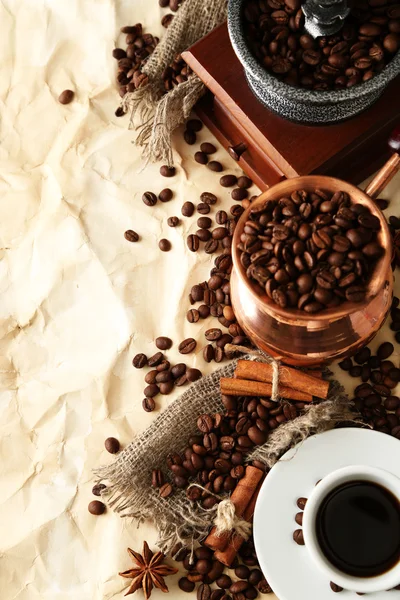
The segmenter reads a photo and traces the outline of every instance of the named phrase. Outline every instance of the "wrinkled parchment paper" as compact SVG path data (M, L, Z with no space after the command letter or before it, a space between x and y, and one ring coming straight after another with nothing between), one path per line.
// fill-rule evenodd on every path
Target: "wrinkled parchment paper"
M196 219L182 219L182 225L174 230L166 225L167 216L179 215L183 200L197 202L201 191L216 192L220 200L214 211L229 206L229 190L218 187L219 176L194 162L192 149L177 135L175 144L178 175L169 181L159 175L159 164L143 168L125 120L113 116L119 99L115 86L115 62L111 56L120 26L143 21L146 32L161 34L160 19L163 13L156 0L3 0L0 4L0 96L1 100L0 187L0 532L0 600L101 600L121 597L128 583L117 574L130 566L126 546L140 549L144 538L153 543L156 535L149 523L139 530L110 512L95 518L86 511L91 499L92 469L113 459L102 446L106 437L115 435L125 446L157 416L142 411L143 374L130 366L133 355L140 350L150 355L155 350L152 341L157 335L169 335L176 343L167 356L178 361L177 343L192 334L200 340L196 354L187 360L208 373L213 367L204 363L201 356L206 322L190 325L185 318L191 285L207 277L212 259L201 252L193 254L186 249L185 235L196 230ZM140 199L144 190L158 191L169 186L176 192L173 201L148 209ZM398 214L395 199L400 200L399 177L389 186L386 196L392 198L391 212ZM76 91L76 101L65 107L57 102L58 94L67 87ZM177 588L177 578L168 578L172 600L189 597ZM138 244L126 243L123 232L131 227L142 236ZM232 172L240 172L221 148L216 155ZM170 253L160 253L157 243L164 236L174 245ZM156 400L161 410L167 406L174 395ZM212 136L204 129L198 141L212 140ZM154 590L152 599L166 598Z

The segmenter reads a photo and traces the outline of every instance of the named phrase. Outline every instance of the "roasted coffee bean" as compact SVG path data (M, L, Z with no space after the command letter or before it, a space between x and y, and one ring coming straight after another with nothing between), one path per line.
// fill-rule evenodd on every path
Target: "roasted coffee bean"
M171 348L172 346L172 341L170 338L163 336L159 336L161 337L156 338L155 343L158 349L161 350L167 350Z
M168 165L164 165L160 167L160 174L165 177L172 177L175 175L176 171L175 167L169 167Z
M106 508L105 504L103 502L96 500L89 502L88 509L89 513L96 516L102 515L105 512Z
M211 587L207 584L202 582L197 590L197 600L210 600L211 596Z
M216 581L217 586L221 588L222 589L229 589L232 584L232 580L231 579L228 575L224 574L220 576Z
M105 489L106 489L106 485L104 484L96 484L92 489L92 494L99 497L101 496L101 492Z
M210 210L210 205L209 205L205 203L199 203L197 206L197 212L204 215L209 213L211 209Z
M139 236L135 231L131 230L127 230L124 234L125 239L130 242L136 242L139 240Z
M229 175L225 175L220 178L220 185L223 187L232 187L237 184L238 180L236 176L232 174L227 174Z
M170 217L169 217L167 221L168 226L173 227L175 227L179 225L180 221L178 217L174 216Z
M189 368L186 372L187 380L190 382L194 382L198 380L198 379L202 377L202 374L200 370L198 369L193 368Z
M208 157L206 153L199 151L197 151L194 156L195 161L200 164L205 165L208 163Z
M186 129L183 135L185 140L187 144L192 145L193 145L196 143L197 139L196 133L195 132L188 129Z
M262 579L258 584L257 587L258 591L263 594L267 594L272 593L272 589L268 583L266 579Z
M112 454L116 454L119 450L120 449L120 445L119 441L115 438L114 437L110 437L106 439L104 444L107 451Z
M380 360L385 360L391 356L394 350L394 347L392 343L388 342L383 342L379 347L377 351L377 355Z
M240 176L238 179L238 187L241 188L247 189L251 187L253 184L252 180L246 176Z
M214 359L214 347L211 345L213 344L209 344L203 348L203 357L206 362L209 363Z
M59 98L59 102L64 105L71 103L74 98L75 93L71 90L65 90L60 94Z
M195 350L197 343L193 338L187 338L179 344L178 351L179 349L179 353L183 354L187 354L191 353Z
M134 367L140 369L147 365L148 361L147 357L144 353L139 353L133 358L132 363Z
M197 221L197 226L202 229L207 229L211 227L212 222L210 218L208 217L200 217Z
M158 197L161 202L167 202L171 200L173 196L173 193L171 189L167 188L165 188L160 192Z
M216 152L217 151L216 147L212 144L208 142L203 142L200 146L200 148L201 152L202 152L208 155L208 154L212 154Z
M178 584L179 588L183 591L189 593L193 591L195 587L195 583L191 581L188 580L187 577L183 577L179 579Z
M199 248L200 242L200 240L198 236L194 234L190 234L187 238L187 245L188 249L192 252L196 252Z
M171 242L168 240L164 238L159 241L159 244L158 244L161 251L166 252L170 251L171 247Z
M173 489L170 483L166 483L161 486L159 491L160 495L160 497L165 498L166 498L170 497L173 493Z
M258 569L254 569L252 570L251 570L249 575L247 578L250 584L254 586L256 586L263 580L263 576L262 572Z
M195 208L194 204L192 202L188 201L186 201L182 206L181 211L182 215L186 217L190 217L193 215Z
M195 309L190 309L187 313L187 318L188 322L193 323L195 323L199 321L200 317L199 311Z
M299 545L304 545L304 538L302 529L298 529L294 531L293 536L294 541Z
M148 359L148 366L151 367L155 367L161 363L163 361L164 357L162 353L163 352L158 352Z
M298 498L297 503L298 508L302 510L304 510L305 506L307 502L307 498L301 497L302 498Z
M152 398L158 394L160 390L159 389L158 384L157 386L154 382L153 384L149 384L144 390L144 395L148 398Z
M332 591L336 593L342 592L343 590L344 589L340 586L332 582L330 582L330 586Z
M201 201L207 204L212 205L216 204L217 200L217 197L213 194L210 192L203 192L200 196Z
M231 195L232 199L236 201L240 201L243 200L248 197L248 193L247 189L238 187L232 190Z
M219 172L223 171L223 167L221 163L218 161L217 161L213 160L215 161L210 161L207 165L207 166L210 170L215 172Z
M142 199L144 203L148 206L152 207L153 206L157 203L157 196L152 192L146 192L142 195Z
M164 477L162 471L159 469L153 469L152 474L152 486L156 488L160 488L164 483Z

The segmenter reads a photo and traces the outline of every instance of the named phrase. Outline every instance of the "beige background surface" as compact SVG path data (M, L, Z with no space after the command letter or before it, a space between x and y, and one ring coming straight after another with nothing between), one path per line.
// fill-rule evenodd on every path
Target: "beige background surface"
M153 353L152 340L158 335L170 335L176 344L167 356L177 360L177 343L190 334L200 338L208 323L190 325L186 322L187 294L192 284L207 276L211 261L205 253L189 254L184 241L187 233L196 229L195 219L185 220L180 228L170 229L166 224L167 217L179 213L183 200L197 201L202 190L216 192L220 200L216 209L229 205L229 191L218 187L219 176L193 162L193 150L176 137L177 176L172 180L163 179L154 165L143 169L125 120L113 117L119 99L114 85L115 65L111 55L120 26L142 21L150 33L159 34L161 10L155 0L2 0L0 7L0 96L1 100L0 189L0 497L0 593L2 600L100 600L121 597L126 582L116 574L129 566L126 546L140 549L143 538L153 542L156 535L149 524L140 529L109 512L98 519L88 514L87 505L91 499L92 469L113 459L103 448L104 438L116 435L125 446L157 416L142 412L143 374L133 369L130 361L137 351ZM176 192L173 202L150 209L141 202L141 194L147 189L157 193L168 184ZM76 89L76 99L69 107L58 104L57 97L64 88ZM122 235L127 228L133 228L143 237L138 244L128 244ZM174 247L169 254L160 253L156 242L167 236ZM173 600L188 597L177 589L176 578L169 580ZM189 356L190 363L208 371L202 360L200 342L197 356ZM400 178L390 185L391 212L397 213L394 201ZM230 169L236 168L222 149L217 156ZM161 410L171 402L173 396L159 400ZM199 141L213 139L204 129ZM160 591L152 593L155 600L163 597Z

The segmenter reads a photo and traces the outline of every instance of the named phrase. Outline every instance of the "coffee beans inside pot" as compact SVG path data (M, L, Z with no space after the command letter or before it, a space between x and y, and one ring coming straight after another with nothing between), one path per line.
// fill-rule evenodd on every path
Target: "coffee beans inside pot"
M304 30L304 16L301 7L303 0L291 0L287 1L273 0L264 1L246 0L244 4L244 30L250 50L267 71L287 84L320 91L344 89L367 81L382 71L387 63L391 61L400 46L400 12L398 5L384 0L369 0L354 2L350 14L341 30L333 35L315 39Z
M282 308L295 308L310 314L317 313L327 308L334 308L344 302L362 302L365 298L369 282L374 273L377 262L384 252L377 236L381 228L380 220L365 205L351 202L351 197L341 190L334 193L319 189L308 190L300 189L277 200L270 200L261 206L254 206L250 211L249 218L245 224L238 246L242 266L257 291Z

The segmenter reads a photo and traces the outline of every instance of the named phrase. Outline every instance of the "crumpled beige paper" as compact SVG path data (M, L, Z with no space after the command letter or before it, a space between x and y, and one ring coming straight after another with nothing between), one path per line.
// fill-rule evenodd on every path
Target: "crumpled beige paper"
M126 546L140 550L144 537L152 544L156 535L149 523L139 530L111 512L95 518L86 511L91 499L92 469L113 459L102 446L106 437L115 435L125 446L157 416L142 411L143 374L130 366L135 352L153 353L156 335L169 335L175 342L167 357L178 362L177 344L188 335L200 339L196 355L187 360L207 373L213 368L202 360L203 333L209 323L188 324L185 318L190 286L207 277L212 259L203 253L193 254L186 249L185 235L196 230L196 219L182 219L182 225L173 230L166 225L167 216L180 215L180 207L185 200L197 202L202 191L216 192L220 200L214 210L229 206L229 191L218 186L219 176L194 162L192 150L176 135L177 177L168 180L159 176L159 165L149 165L144 171L125 119L113 116L119 101L115 86L115 62L111 56L121 26L143 21L146 31L160 35L162 11L154 0L2 0L0 7L0 55L1 140L0 147L0 527L0 600L102 600L121 597L127 583L117 573L130 567ZM171 202L148 209L140 199L145 190L157 192L170 185L176 195ZM65 88L76 90L76 100L64 107L56 99ZM391 211L396 213L395 196L400 200L399 177L390 185ZM168 578L173 600L189 597L178 589L177 577ZM129 244L122 234L131 227L142 236L138 244ZM234 172L240 172L221 148L215 156ZM166 236L173 245L170 253L160 253L157 243ZM160 409L167 407L174 395L157 400ZM198 140L212 140L212 136L204 129ZM155 600L165 597L157 590L151 595Z

